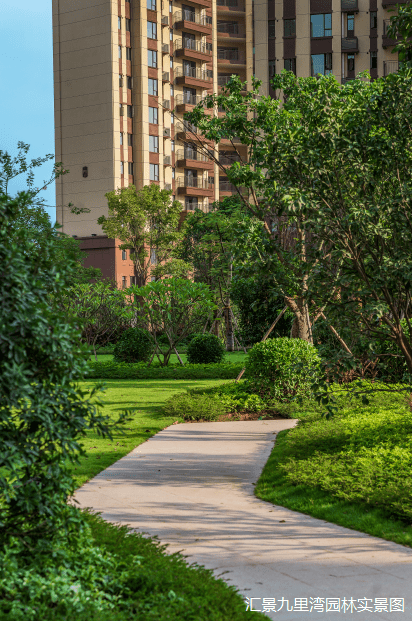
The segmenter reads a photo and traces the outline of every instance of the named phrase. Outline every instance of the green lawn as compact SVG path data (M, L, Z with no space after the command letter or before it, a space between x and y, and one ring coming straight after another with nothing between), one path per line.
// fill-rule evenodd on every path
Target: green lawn
M240 351L241 352L230 352L226 353L225 357L225 361L234 363L238 363L244 361L246 356L244 352ZM104 362L113 360L113 354L97 354L97 362ZM178 364L179 362L177 357L175 354L171 354L170 364ZM187 354L178 352L183 362L186 363L187 361ZM94 360L94 356L92 356L92 360Z
M108 380L104 382L106 389L103 399L105 403L102 411L114 417L124 409L133 410L133 420L125 426L124 434L116 433L112 440L102 438L91 432L83 441L83 445L87 453L86 457L81 457L80 464L74 467L74 478L78 487L125 455L159 431L172 424L176 418L165 417L161 411L162 406L166 399L174 394L183 392L188 388L195 388L208 387L222 383L228 380L176 380ZM93 387L93 381L82 382L82 387Z

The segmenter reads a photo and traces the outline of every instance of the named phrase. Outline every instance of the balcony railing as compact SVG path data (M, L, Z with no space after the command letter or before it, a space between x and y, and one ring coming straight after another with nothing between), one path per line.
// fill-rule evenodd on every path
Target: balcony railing
M176 12L173 17L173 22L176 23L182 21L187 21L203 26L212 26L212 17L204 15L197 15L194 11L190 11L185 9L184 10Z
M240 64L245 64L245 57L243 53L239 53L239 49L220 49L218 48L217 52L217 56L218 60L225 60L233 62L237 62Z
M354 80L356 78L346 77L342 77L341 82L342 86L343 85L349 82L350 81Z
M235 162L239 162L242 161L240 156L236 153L232 153L234 154L228 155L219 154L219 163L223 165L231 165Z
M182 39L174 42L174 50L184 49L187 50L192 50L196 52L211 55L212 53L212 43L204 43L200 41L196 41L188 39Z
M175 104L178 105L186 104L187 105L196 105L202 102L203 101L203 97L199 95L195 95L183 93L184 94L179 94L175 96Z
M217 3L217 6L237 7L239 6L238 0L217 0L216 5Z
M219 22L218 20L217 27L217 32L219 33L223 33L235 35L243 36L245 36L240 34L240 30L239 25L237 22Z
M384 77L392 73L396 73L399 69L399 62L397 61L384 61L383 65L384 73Z
M202 189L207 190L212 190L214 186L212 182L208 179L204 179L196 177L191 177L185 176L178 179L178 187L186 187Z
M219 191L222 192L228 192L237 193L237 189L243 194L247 193L247 188L243 187L238 188L230 182L226 180L220 180L219 183Z
M177 133L198 134L198 128L192 124L188 122L183 123L177 123L176 126L175 130Z
M346 37L341 39L341 48L342 52L357 52L358 50L358 38L356 37Z
M212 70L202 70L197 68L187 67L177 67L175 70L175 78L182 77L188 77L193 78L198 80L209 81L213 80L213 74Z
M233 75L235 75L241 79L241 78L242 77L237 74L232 74L228 75L218 75L218 86L224 86L228 84L231 79Z
M195 149L185 148L187 149L179 149L177 152L177 160L189 159L198 161L202 162L206 162L210 161L208 157L205 155L196 151Z
M351 12L358 11L358 0L341 0L341 10L345 12Z

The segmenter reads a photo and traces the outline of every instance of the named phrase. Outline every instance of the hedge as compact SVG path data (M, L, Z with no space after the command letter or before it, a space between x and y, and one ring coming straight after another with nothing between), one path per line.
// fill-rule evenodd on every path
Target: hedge
M179 364L170 364L166 367L152 366L148 367L147 364L137 363L133 364L129 363L119 363L109 361L105 362L90 362L87 379L187 379L236 379L243 367L242 363L226 363L202 365L200 364L186 364L183 366Z

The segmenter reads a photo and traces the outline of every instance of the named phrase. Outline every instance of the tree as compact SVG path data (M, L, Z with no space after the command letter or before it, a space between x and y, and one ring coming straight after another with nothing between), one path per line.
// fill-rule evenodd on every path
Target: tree
M116 288L112 282L107 280L94 283L80 283L66 289L56 300L57 305L78 327L81 333L81 341L93 349L96 361L97 357L96 351L110 342L114 336L118 335L130 325L133 319L133 314L130 307L126 302L124 292Z
M388 36L397 41L391 53L398 53L398 58L401 63L407 63L410 65L412 61L412 4L409 2L397 5L397 15L392 16L388 30Z
M134 185L107 193L109 212L108 217L102 216L97 220L108 237L121 240L120 249L131 249L131 256L134 263L138 286L146 285L150 272L156 276L156 266L160 267L171 255L173 247L180 238L178 227L182 208L180 202L171 200L171 191L161 190L155 183L137 190Z
M50 294L58 296L66 289L71 273L78 269L77 262L68 256L64 265L56 266L56 235L46 236L40 249L23 228L15 229L14 224L22 205L28 204L31 195L27 193L19 193L15 199L0 194L0 341L0 544L6 544L12 539L21 543L22 547L31 552L42 543L50 546L56 535L71 534L79 529L81 520L76 509L66 502L75 489L69 466L84 452L79 442L89 429L99 434L110 434L111 421L107 417L100 415L96 407L97 387L88 394L77 385L87 370L84 351L79 345L79 334L75 326L68 321L66 315L50 306Z
M155 345L155 352L162 366L168 366L171 354L176 351L177 345L190 334L199 330L215 307L209 287L203 283L197 283L187 279L177 278L171 278L149 283L143 287L132 286L127 290L136 309L137 320L143 327L148 328L150 337ZM163 347L158 339L159 332L165 332L169 344Z

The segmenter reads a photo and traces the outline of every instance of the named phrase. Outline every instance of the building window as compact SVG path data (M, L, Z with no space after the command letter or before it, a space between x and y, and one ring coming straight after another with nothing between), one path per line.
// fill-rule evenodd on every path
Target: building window
M132 51L130 47L126 47L126 60L131 60L132 58L132 53L131 53Z
M170 68L173 69L173 57L170 57Z
M377 69L377 51L371 51L370 54L370 68L373 69Z
M175 120L175 117L174 113L171 113L171 124L174 124Z
M122 289L126 289L127 285L127 281L126 276L122 276Z
M354 36L354 27L355 15L353 14L347 14L347 36L349 37Z
M173 31L174 30L170 29L170 41L173 42Z
M150 257L150 261L151 265L156 265L157 263L156 251L155 249L151 249Z
M175 177L175 168L172 168L172 178L174 181Z
M321 54L311 55L311 76L322 75L329 75L332 71L332 53L327 53L325 54Z
M126 250L122 250L122 260L127 260L127 252Z
M284 35L285 37L294 36L296 35L296 19L287 19L285 20L284 21Z
M128 133L127 135L127 139L128 145L129 146L131 147L133 143L132 138L132 134Z
M157 164L150 164L150 181L159 181L159 165Z
M120 60L122 57L122 49L120 45L118 47L118 56Z
M149 123L158 124L158 108L153 107L149 107Z
M128 118L132 118L133 116L133 106L129 105L127 107L127 116Z
M275 39L276 37L276 20L270 20L268 23L268 38L271 39Z
M147 21L147 37L150 39L157 39L157 24L154 22Z
M158 153L159 151L159 138L158 136L150 135L149 138L149 151L153 153Z
M353 72L355 69L355 58L354 54L348 54L347 57L347 71L349 72Z
M332 36L332 29L331 14L330 13L326 14L311 15L311 36L312 38Z
M269 79L272 79L276 74L276 60L270 60L269 63Z
M158 81L157 79L149 78L148 81L148 93L149 95L158 96Z
M131 28L131 20L127 18L125 19L126 31L129 32L130 32Z
M156 0L147 0L147 9L151 10L156 11Z
M170 87L170 96L173 97L174 95L174 88L172 84Z
M372 29L376 29L377 27L377 11L371 11L370 14L370 28Z
M124 109L122 104L119 104L119 110L120 116L124 116Z
M130 276L130 286L134 285L136 284L135 280L135 276Z
M296 58L292 58L290 59L285 59L284 62L284 69L293 73L296 75Z
M124 175L124 162L120 162L120 169L121 175Z
M175 150L175 141L173 140L171 140L171 152L174 152Z
M118 20L118 29L121 30L121 18L119 15Z
M198 208L198 198L196 197L190 197L186 196L185 199L185 209L189 211L193 211Z
M155 282L156 281L156 277L155 276L151 276L151 282Z
M132 176L133 176L133 162L128 162L128 174Z
M123 145L123 134L124 133L120 132L120 145Z
M119 74L119 87L122 87L123 85L123 81L122 76L123 75Z
M131 76L127 76L127 87L128 89L132 89L133 82L133 78Z
M157 68L158 64L157 66L158 59L157 61L157 51L152 50L148 50L148 66L150 67Z
M169 0L169 13L172 13L173 11L173 2Z

